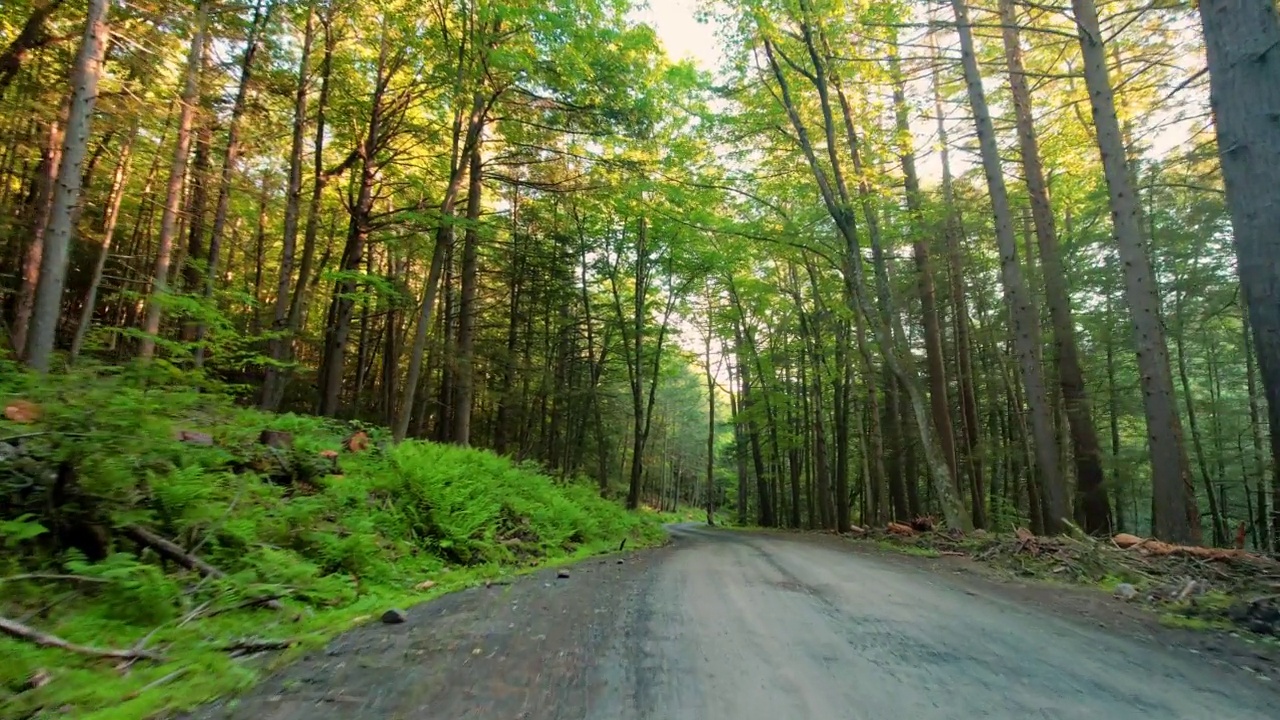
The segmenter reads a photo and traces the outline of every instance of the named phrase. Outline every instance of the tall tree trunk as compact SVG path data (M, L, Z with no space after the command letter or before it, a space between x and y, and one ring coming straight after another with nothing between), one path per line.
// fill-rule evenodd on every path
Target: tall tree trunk
M1046 532L1053 534L1061 533L1070 514L1065 483L1059 464L1059 450L1039 356L1040 330L1038 314L1034 308L1022 275L1012 217L997 144L976 59L967 5L963 0L951 0L955 13L969 98L974 114L988 188L992 203L1001 263L1001 275L1010 312L1013 336L1031 421L1037 464L1044 492Z
M788 81L776 57L772 41L765 38L764 49L774 78L778 85L783 106L819 188L825 206L840 232L845 245L842 261L850 309L868 318L874 317L863 295L860 244L856 228L856 218L848 203L848 192L843 186L836 149L834 121L823 83L816 83L820 92L827 146L832 162L833 171L830 177L819 161L805 125L792 98ZM925 454L929 475L938 495L947 524L960 529L967 529L971 523L954 489L954 482L930 422L924 390L913 367L904 360L893 343L891 329L875 324L876 337L886 362L907 393ZM838 529L843 532L849 529L847 499L838 498ZM842 505L846 512L839 512Z
M1257 482L1257 519L1255 525L1258 529L1260 538L1257 544L1259 549L1275 548L1268 542L1272 535L1269 526L1267 509L1268 503L1266 488L1268 484L1267 468L1267 458L1263 450L1263 443L1260 413L1257 392L1256 364L1254 358L1253 340L1249 320L1249 311L1246 307L1242 315L1242 331L1246 370L1248 400L1254 471Z
M478 139L476 145L470 156L469 185L466 211L467 225L464 233L457 343L457 364L454 393L453 424L453 443L465 446L470 444L475 377L474 364L474 349L477 308L479 230L477 226L480 217L482 184L482 165L481 150Z
M64 143L41 264L39 281L25 351L27 365L39 372L48 371L55 342L70 254L71 237L81 190L81 169L87 150L98 86L110 31L108 25L109 0L89 0L84 34L71 77L72 89Z
M512 430L512 389L517 369L516 351L519 338L520 313L526 265L529 256L523 249L522 234L520 228L520 198L518 186L513 186L511 204L511 236L512 240L511 267L508 284L510 289L508 311L508 319L503 368L499 382L498 405L495 421L494 450L500 454L505 453L514 434Z
M174 152L167 185L151 287L139 350L139 357L150 360L154 355L156 339L159 333L163 302L167 289L171 257L191 141L191 126L199 89L201 59L207 20L207 8L205 2L201 0L196 9L196 15L181 99Z
M627 321L631 324L630 343L630 355L632 359L631 386L633 433L632 463L627 500L627 509L638 509L640 498L640 484L643 472L643 459L646 437L644 431L645 418L642 402L644 382L643 369L643 343L646 299L651 271L648 265L648 230L647 219L643 217L639 219L635 255L635 286L633 296L632 317ZM615 302L618 307L621 322L620 303ZM650 383L655 383L657 378L652 378ZM744 384L744 394L748 390Z
M405 388L393 434L396 441L403 440L407 432L426 343L426 337L445 265L446 258L450 255L454 242L453 215L465 170L469 167L471 154L479 152L479 145L485 121L486 106L481 96L476 94L469 116L464 117L461 112L454 114L453 155L450 180L440 207L441 223L436 234L436 241L424 288L406 380Z
M714 327L712 321L713 309L711 288L708 283L706 295L707 329L704 338L704 348L705 376L708 399L708 424L706 448L707 452L704 493L707 522L709 526L715 526L715 483L714 479L716 435L716 400L715 391L716 387L715 376L712 365L712 338L714 334Z
M213 107L221 99L222 88L218 86L216 93L210 86L215 83L211 78L214 66L212 33L206 33L203 41L201 67L201 87L198 104L193 122L195 126L194 149L190 168L184 213L187 241L185 248L180 242L175 246L172 264L175 277L174 290L181 288L197 294L202 286L202 262L208 258L204 248L207 215L208 197L212 182L211 174L214 127L217 121ZM185 323L180 330L184 342L195 341L195 323Z
M986 527L987 520L984 509L984 482L983 459L980 449L981 436L972 362L972 349L970 339L970 320L964 290L964 266L961 249L961 228L955 203L950 158L949 140L942 103L940 74L936 48L930 35L931 52L934 59L931 77L942 169L942 185L945 214L943 233L947 251L949 302L953 316L957 384L965 442L966 467L969 478L973 524L979 528Z
M1100 155L1109 190L1114 232L1124 271L1145 411L1154 490L1155 536L1170 542L1199 542L1200 522L1173 384L1171 368L1154 275L1139 220L1140 208L1129 170L1115 105L1102 34L1094 0L1072 0Z
M1274 190L1280 186L1280 129L1275 122L1280 113L1280 80L1275 63L1280 43L1280 26L1275 5L1271 0L1201 0L1200 13L1206 45L1212 104L1228 207L1232 218L1238 270L1241 278L1268 411L1272 460L1271 538L1280 548L1280 240L1275 231L1280 225L1280 204L1275 203Z
M315 0L308 7L296 85L289 168L280 265L272 318L271 336L268 342L268 354L270 361L267 365L259 408L269 411L277 410L282 402L286 376L282 366L289 354L288 346L291 341L288 325L290 296L301 207L303 174L303 161L307 120L310 79L309 66L314 36L315 14Z
M748 519L748 472L746 462L747 449L744 429L743 411L739 398L741 393L731 391L740 374L731 369L730 376L730 410L733 418L734 430L734 450L737 475L737 522L739 526L746 526Z
M913 237L913 254L918 276L917 283L920 295L932 417L943 452L954 478L959 479L954 432L951 416L941 330L937 306L934 277L929 247L924 235L923 206L908 115L905 83L895 45L890 57L890 70L893 81L895 120L907 207L915 230ZM980 501L974 506L981 507Z
M58 118L49 123L46 144L38 167L37 180L35 184L35 213L30 242L24 257L22 269L22 283L18 300L12 341L15 350L19 356L24 356L42 268L46 234L52 214L54 198L57 193L58 176L65 139L65 120L70 104L64 106Z
M324 32L325 46L320 68L320 88L316 105L312 165L311 195L309 200L302 252L297 278L290 298L283 351L283 366L272 398L277 408L283 400L292 372L290 365L294 358L296 337L305 323L308 302L319 281L321 273L330 256L330 250L326 248L318 265L314 261L319 236L323 195L331 176L324 168L324 157L326 130L326 116L332 71L332 62L336 43L332 28L332 4L320 20ZM328 246L332 245L333 225L331 220Z
M239 83L228 122L228 132L213 223L210 234L208 262L203 290L204 300L209 301L217 284L219 257L228 216L230 199L240 148L239 138L242 119L245 111L253 69L253 63L258 50L260 41L274 7L273 0L257 0L246 43L246 48L242 59ZM196 367L203 366L206 354L206 349L203 341L207 326L203 322L196 324L194 362Z
M1218 500L1213 482L1209 471L1198 420L1197 408L1191 386L1188 372L1185 343L1187 331L1183 313L1184 292L1181 278L1175 270L1173 279L1174 301L1174 319L1176 323L1176 329L1174 333L1177 369L1183 393L1189 429L1191 434L1196 461L1208 501L1212 526L1212 540L1214 545L1225 546L1227 539L1225 525L1218 507Z
M379 170L377 154L382 146L388 86L390 82L388 30L383 27L375 83L371 99L370 114L360 152L360 174L355 200L351 205L347 237L338 270L348 274L335 284L326 326L324 348L320 374L318 415L335 417L339 412L345 365L345 357L354 311L354 294L358 285L351 275L361 267L369 233L373 199L373 189Z
M1119 395L1116 384L1115 357L1115 344L1113 340L1112 299L1108 292L1106 304L1105 363L1107 379L1108 412L1110 436L1112 472L1110 480L1115 498L1117 529L1120 533L1126 531L1123 520L1123 491L1125 484L1122 480L1120 455L1121 451L1121 443L1119 413ZM1137 531L1137 517L1134 516L1133 530Z
M1077 491L1083 511L1086 533L1110 534L1110 515L1098 438L1091 420L1091 407L1079 359L1066 273L1062 263L1057 234L1034 125L1030 93L1023 64L1014 0L1000 0L1001 23L1023 167L1029 195L1056 349L1056 367L1069 427L1077 474Z
M108 196L103 224L101 245L88 288L82 303L81 313L71 345L69 357L72 362L79 357L92 322L96 307L98 293L105 270L106 263L109 258L132 156L132 150L137 134L137 127L133 126L129 131L120 148L116 166Z

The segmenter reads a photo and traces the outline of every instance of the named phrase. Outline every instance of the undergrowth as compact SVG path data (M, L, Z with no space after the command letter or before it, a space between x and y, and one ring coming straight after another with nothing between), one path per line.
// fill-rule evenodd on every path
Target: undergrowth
M225 394L157 363L149 368L83 370L67 376L35 378L0 360L0 407L23 400L35 416L0 423L0 615L77 644L153 652L163 659L105 660L0 634L0 718L72 716L97 720L153 717L250 686L261 674L392 606L401 606L503 574L614 549L626 538L632 547L661 542L660 515L628 512L599 497L589 483L559 481L486 452L413 441L391 446L383 430L305 416L267 414L234 406ZM134 539L130 527L143 527L226 573L221 578L188 570ZM263 429L289 434L288 446L271 448L260 442ZM356 453L344 448L344 439L358 430L367 434L369 446Z

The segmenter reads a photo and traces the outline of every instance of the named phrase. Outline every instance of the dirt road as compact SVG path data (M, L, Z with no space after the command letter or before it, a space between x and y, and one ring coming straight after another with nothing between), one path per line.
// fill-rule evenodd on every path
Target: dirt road
M1280 707L1277 684L1154 641L1117 635L1076 619L1063 619L951 576L821 542L681 526L669 548L576 566L567 580L547 571L507 586L467 591L410 610L408 624L364 626L274 678L243 699L196 715L207 720L295 720L424 718L494 720L794 720L1029 718L1061 719L1274 720Z

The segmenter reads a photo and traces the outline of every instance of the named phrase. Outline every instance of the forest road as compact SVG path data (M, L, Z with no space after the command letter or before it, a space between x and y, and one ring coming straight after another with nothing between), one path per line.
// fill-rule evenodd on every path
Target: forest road
M729 532L688 525L674 527L675 543L663 549L580 563L563 579L550 569L504 585L465 591L410 609L405 625L372 624L358 628L274 677L238 701L204 709L195 718L253 720L402 719L481 720L841 720L899 718L912 720L1045 719L1273 720L1280 716L1280 694L1271 683L1149 640L1114 635L1081 620L1062 618L966 585L945 571L936 572L801 537Z

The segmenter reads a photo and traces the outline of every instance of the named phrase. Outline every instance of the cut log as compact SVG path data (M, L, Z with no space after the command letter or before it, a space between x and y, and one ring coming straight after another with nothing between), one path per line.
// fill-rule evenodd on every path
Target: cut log
M153 660L163 660L161 656L155 653L139 649L116 649L98 648L76 644L55 636L42 632L11 619L0 617L0 631L15 638L29 641L41 646L58 648L79 654L97 657L130 660L146 659Z
M915 534L915 530L910 526L902 523L890 522L886 528L889 533L896 535L907 536L911 536Z
M1113 536L1113 543L1118 547L1122 549L1127 549L1142 544L1145 539L1126 533L1120 533Z
M23 399L15 399L6 406L3 413L5 418L10 421L19 424L28 424L33 423L40 419L42 413L40 407L34 403Z

